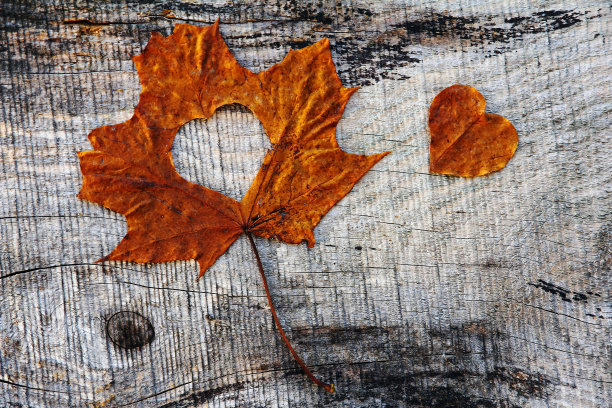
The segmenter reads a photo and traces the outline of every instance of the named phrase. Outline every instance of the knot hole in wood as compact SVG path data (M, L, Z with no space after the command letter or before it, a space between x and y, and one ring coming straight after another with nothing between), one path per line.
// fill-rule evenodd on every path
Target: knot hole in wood
M155 334L154 328L150 320L137 312L129 311L119 311L111 316L107 322L106 327L106 332L111 341L119 347L126 349L136 349L152 342L154 338Z

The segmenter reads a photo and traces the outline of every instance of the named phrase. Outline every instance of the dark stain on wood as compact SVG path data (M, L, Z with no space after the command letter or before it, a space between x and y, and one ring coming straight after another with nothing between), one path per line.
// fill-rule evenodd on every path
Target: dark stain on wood
M108 320L106 326L106 332L110 340L119 347L126 349L135 349L140 348L153 341L155 334L153 325L147 318L137 312L127 311L119 311L111 316Z
M508 52L512 47L507 45L513 40L520 39L528 35L570 27L580 22L579 13L566 10L555 10L529 16L506 19L504 23L510 23L511 27L496 22L498 16L480 17L461 17L443 13L417 13L405 21L393 25L391 30L374 36L368 31L356 31L345 37L337 37L335 43L335 52L344 63L340 65L339 74L342 80L354 84L368 85L383 79L407 79L407 76L397 73L397 68L420 62L423 58L415 46L423 44L444 46L451 50L464 46L479 48L489 56ZM369 61L368 70L360 69L364 61ZM357 25L367 27L367 20ZM291 42L290 46L305 45ZM355 72L360 76L355 79Z
M607 224L601 228L597 236L596 246L598 253L598 258L600 261L597 266L600 271L608 271L612 270L612 224Z
M545 391L550 385L550 381L540 374L534 373L529 373L517 368L495 367L492 372L487 373L486 380L493 381L502 382L507 384L515 391L519 394L525 397L535 396L540 397L545 397Z
M601 296L600 294L591 292L590 294L587 294L579 292L574 292L564 288L551 283L545 281L539 278L538 281L534 283L530 281L529 285L537 288L541 289L546 292L560 297L562 301L570 303L573 302L580 302L587 303L590 296Z
M462 389L440 383L436 384L436 375L431 376L425 375L432 384L426 387L421 384L422 379L408 375L395 373L387 370L380 371L374 364L372 367L362 372L363 387L355 395L347 394L338 394L337 402L348 400L357 400L366 401L376 394L382 406L396 406L401 401L401 406L416 407L441 407L490 408L498 406L496 401L474 396ZM385 392L380 392L383 388Z
M67 19L63 21L64 26L65 25L76 25L81 26L92 27L103 26L113 24L107 21L94 21L90 19L82 18L84 19Z
M520 26L525 24L529 24L533 27L532 32L541 32L542 28L535 28L540 26L539 22L543 21L549 29L556 30L570 27L581 21L579 17L580 13L567 10L546 10L548 11L536 12L530 17L515 17L506 19L506 23L510 23L514 26Z
M376 22L381 16L365 8L346 6L334 7L333 14L325 13L323 5L285 3L270 9L253 10L249 5L216 6L208 4L164 3L159 5L159 13L144 15L139 21L112 21L111 16L100 17L93 11L56 23L80 28L76 39L64 38L60 44L54 44L51 35L46 41L39 41L37 48L27 49L30 55L48 57L79 48L79 36L98 34L103 27L107 35L121 37L128 42L146 42L148 32L157 31L165 35L170 34L169 23L211 24L214 20L198 18L203 15L218 15L222 25L258 22L272 27L281 23L292 33L291 26L300 25L299 35L271 36L264 31L255 31L247 37L237 36L225 38L230 48L249 46L288 50L303 48L324 37L330 38L339 76L346 86L361 86L370 85L384 79L402 80L410 77L397 69L420 63L423 57L419 46L440 46L452 51L471 47L490 56L505 53L517 47L513 42L533 34L569 28L592 16L587 12L582 13L568 10L549 10L525 16L506 17L498 15L482 16L458 16L448 13L438 13L425 10L416 10L403 21L394 16L397 22L389 25L386 31L377 31ZM39 10L31 10L25 15L22 10L6 9L7 16L28 21L35 26L44 26L49 23ZM0 69L6 70L7 61L17 62L9 58L1 58ZM18 68L23 72L28 72L26 64ZM10 31L12 27L8 23L3 29ZM93 55L93 59L106 57ZM30 43L25 47L36 47ZM135 25L139 30L131 29Z
M461 17L445 13L436 13L416 12L405 21L392 25L390 30L379 33L372 33L372 15L347 11L341 14L354 16L353 20L336 19L333 27L336 32L329 35L332 40L333 48L336 57L339 75L343 81L351 85L369 85L383 79L391 79L400 80L409 78L397 72L398 68L421 62L422 57L416 46L426 44L455 48L468 46L482 49L489 56L506 52L512 48L508 44L513 40L522 38L528 35L570 27L582 21L578 12L566 10L554 10L523 17L507 18L502 24L498 16L478 17ZM322 28L316 27L301 38L294 38L271 42L268 46L297 49L312 44L312 36ZM303 21L304 11L299 11L295 19ZM366 70L363 64L364 60L368 62ZM347 32L351 35L343 35L342 32ZM355 27L364 27L356 31ZM319 19L321 23L327 19Z
M326 346L344 344L364 361L347 364L336 364L324 377L331 378L337 386L338 392L335 396L326 396L325 406L344 401L361 401L366 403L372 398L386 406L394 406L401 400L404 406L427 407L517 407L506 400L486 397L491 390L502 388L517 401L521 398L547 399L555 382L540 373L535 373L516 365L508 354L509 346L517 340L497 330L489 322L477 321L459 326L451 326L445 329L431 329L424 335L400 326L383 328L375 326L366 326L351 328L331 328L308 330L293 330L291 334L300 347L306 349L319 349ZM285 376L290 377L301 375L301 369L285 370ZM352 385L356 381L362 385L356 391ZM286 362L281 365L285 367L291 365Z

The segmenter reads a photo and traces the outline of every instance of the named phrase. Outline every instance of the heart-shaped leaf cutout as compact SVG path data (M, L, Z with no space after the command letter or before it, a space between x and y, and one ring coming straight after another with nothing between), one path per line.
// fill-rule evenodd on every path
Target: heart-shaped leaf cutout
M516 130L510 121L499 115L485 113L485 99L475 88L464 85L453 85L440 92L433 100L429 112L429 127L431 136L430 151L430 172L442 174L466 177L472 177L481 176L502 169L514 154L518 143L518 136Z

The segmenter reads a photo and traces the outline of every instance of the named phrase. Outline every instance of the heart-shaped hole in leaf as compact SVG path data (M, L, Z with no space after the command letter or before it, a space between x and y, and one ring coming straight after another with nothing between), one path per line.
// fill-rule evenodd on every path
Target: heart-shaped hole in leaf
M176 169L181 176L190 181L219 192L236 200L240 200L246 193L261 165L266 152L271 149L271 144L262 125L254 114L246 107L236 104L220 107L209 119L194 119L181 127L174 140L172 150L172 157Z

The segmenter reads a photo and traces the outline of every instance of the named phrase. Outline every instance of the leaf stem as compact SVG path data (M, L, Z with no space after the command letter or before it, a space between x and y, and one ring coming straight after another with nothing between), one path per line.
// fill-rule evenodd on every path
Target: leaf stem
M334 384L327 384L316 378L308 368L302 359L298 355L291 345L283 330L275 310L270 293L260 256L252 236L248 230L244 230L248 238L255 256L262 279L268 302L270 306L273 318L279 332L285 344L295 359L302 368L306 374L314 383L332 393L336 390Z

